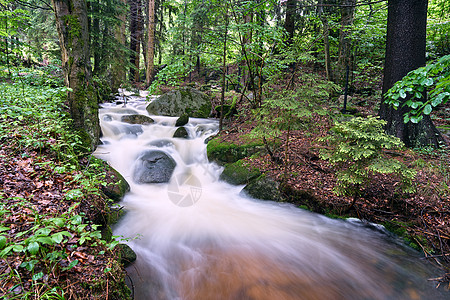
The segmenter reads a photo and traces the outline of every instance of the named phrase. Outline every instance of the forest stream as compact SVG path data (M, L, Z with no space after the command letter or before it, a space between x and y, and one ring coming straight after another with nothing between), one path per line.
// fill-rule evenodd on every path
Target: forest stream
M278 300L295 299L445 299L429 278L436 277L438 273L416 252L385 232L381 226L363 224L358 220L337 220L303 210L289 204L253 199L242 194L242 186L233 186L218 180L222 168L207 160L205 139L217 133L218 121L210 119L191 119L185 127L189 135L188 139L174 138L176 117L150 116L155 122L148 125L129 124L120 121L123 115L141 114L147 116L145 97L125 104L104 104L99 115L103 134L102 143L95 155L105 160L123 175L132 187L121 202L128 214L114 227L114 234L128 238L128 244L137 253L137 261L127 268L135 299L189 299L193 300L238 299ZM137 173L147 165L143 157L154 150L171 156L176 165L168 183L142 183Z

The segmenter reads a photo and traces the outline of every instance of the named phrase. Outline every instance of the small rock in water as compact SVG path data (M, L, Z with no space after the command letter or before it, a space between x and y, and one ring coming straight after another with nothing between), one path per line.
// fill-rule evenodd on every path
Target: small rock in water
M189 136L189 135L185 127L179 127L175 132L173 137L176 138L186 138L186 140Z
M180 116L177 120L175 124L176 127L178 127L186 125L189 121L189 116L186 114L184 114Z
M169 140L167 139L159 139L157 140L152 141L146 145L151 146L152 146L160 148L165 147L171 147L175 145Z
M158 150L150 150L145 152L137 159L136 164L135 170L133 176L134 181L141 184L146 183L164 183L169 182L173 172L176 166L176 163L173 158L166 153L162 151Z
M123 116L121 117L121 121L126 123L133 124L148 125L154 123L154 120L148 116L136 114L134 115L129 115Z

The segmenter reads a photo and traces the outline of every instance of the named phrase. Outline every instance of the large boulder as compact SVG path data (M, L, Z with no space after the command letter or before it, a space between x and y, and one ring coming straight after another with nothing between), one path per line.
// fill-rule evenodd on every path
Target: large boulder
M160 96L149 104L146 109L150 115L179 116L186 114L190 117L205 118L209 117L212 107L210 97L204 93L189 87L184 87L169 92Z
M176 166L176 163L173 158L166 153L162 151L158 150L147 150L137 159L133 176L133 180L138 183L164 183L169 182L173 172Z
M250 166L246 165L244 161L240 160L234 163L226 164L224 169L221 175L220 174L220 179L231 184L237 185L248 184L252 180L260 176L261 176L261 172L257 169Z

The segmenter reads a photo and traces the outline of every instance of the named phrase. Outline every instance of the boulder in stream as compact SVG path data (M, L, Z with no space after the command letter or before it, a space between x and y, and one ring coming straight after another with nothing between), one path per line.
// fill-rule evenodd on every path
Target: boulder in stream
M212 107L210 97L204 93L193 88L183 87L169 92L160 96L149 104L146 109L150 115L160 115L177 117L186 114L190 117L205 118L209 117Z
M180 116L176 121L175 126L178 127L186 125L189 121L189 117L188 114L184 114Z
M266 176L262 175L245 186L241 193L246 194L256 199L265 200L278 201L282 201L283 199L282 195L279 188L280 184L276 181Z
M169 182L173 172L176 166L175 160L165 152L158 150L149 150L141 154L138 159L137 159L133 176L133 180L139 184L148 183L164 183Z
M185 138L185 139L189 138L189 135L185 127L179 127L175 132L173 136L175 138Z
M121 117L121 121L126 123L133 124L148 125L154 123L154 120L151 118L147 116L138 114L135 114L131 115L126 115Z

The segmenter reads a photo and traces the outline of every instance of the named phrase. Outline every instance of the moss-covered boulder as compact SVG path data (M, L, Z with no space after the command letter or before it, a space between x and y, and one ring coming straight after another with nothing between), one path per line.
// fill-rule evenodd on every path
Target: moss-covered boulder
M234 163L226 164L224 170L220 176L220 180L222 180L231 184L237 185L241 185L249 183L253 179L258 178L262 173L256 168L248 166L244 161L240 160Z
M154 123L154 120L151 118L147 116L138 114L133 114L135 115L126 115L121 117L121 121L126 123L133 124L148 125Z
M158 97L149 104L146 109L150 115L179 116L186 114L190 117L205 118L209 117L212 107L210 97L204 93L189 87L181 87L183 88L176 89Z
M115 202L121 201L126 192L130 191L130 187L128 183L120 173L110 166L105 162L104 162L106 177L108 184L101 187L103 193Z
M279 201L283 201L282 195L280 191L280 183L266 176L262 175L245 186L241 192L252 197L256 199L264 200Z
M207 151L208 159L222 165L229 163L233 163L243 158L250 156L259 152L264 151L264 146L262 142L258 141L252 141L248 143L240 143L240 144L221 141L220 139L216 138L209 141L207 147Z

